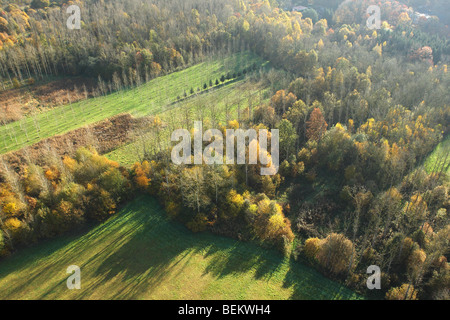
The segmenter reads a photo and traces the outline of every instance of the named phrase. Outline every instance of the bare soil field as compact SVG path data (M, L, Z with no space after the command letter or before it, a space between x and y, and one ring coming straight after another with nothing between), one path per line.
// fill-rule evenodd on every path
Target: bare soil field
M50 164L55 159L61 158L66 155L72 156L78 148L85 146L93 146L101 154L107 153L126 143L130 142L134 129L138 127L143 122L149 120L146 118L135 118L128 114L121 114L98 123L71 131L65 134L52 137L41 141L29 147L3 155L3 160L13 169L20 174L26 163L34 163L42 166ZM0 167L0 174L2 169Z

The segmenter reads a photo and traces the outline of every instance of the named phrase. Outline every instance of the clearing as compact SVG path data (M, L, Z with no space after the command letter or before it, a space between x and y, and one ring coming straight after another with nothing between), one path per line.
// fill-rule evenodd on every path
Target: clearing
M81 101L22 118L21 120L0 126L0 136L3 141L0 145L0 154L24 148L51 136L63 134L67 132L111 117L121 113L131 113L136 117L160 113L167 110L178 98L183 98L185 91L189 96L191 87L196 93L198 87L202 90L205 83L209 86L211 80L215 85L215 80L224 75L240 72L256 64L262 67L263 63L256 55L248 53L238 53L221 59L215 59L201 63L180 71L156 78L140 86L129 90L121 91L91 99ZM225 83L232 83L243 80L235 79L225 81Z
M431 154L427 157L424 163L424 166L427 172L430 173L434 171L437 172L442 171L448 175L450 174L450 157L449 153L450 149L450 136L447 136L442 142L438 144Z

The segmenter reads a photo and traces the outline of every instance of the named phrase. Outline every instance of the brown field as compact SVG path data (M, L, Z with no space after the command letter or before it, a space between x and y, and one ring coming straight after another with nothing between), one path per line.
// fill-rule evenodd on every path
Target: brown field
M44 83L40 83L30 86L26 86L16 89L12 89L0 91L0 124L3 124L19 120L24 116L58 106L85 99L85 94L83 88L83 84L86 88L88 93L88 97L92 96L92 89L96 87L96 80L85 78L75 78L67 79L67 78Z
M132 139L133 130L138 127L142 127L142 123L149 119L145 118L135 118L128 114L122 114L102 121L95 124L74 130L62 135L55 136L41 141L29 147L3 155L3 160L13 169L20 174L26 163L34 163L43 166L50 164L54 159L61 158L66 155L72 156L78 148L85 146L93 146L101 154L107 153L128 142ZM2 170L0 167L0 176Z

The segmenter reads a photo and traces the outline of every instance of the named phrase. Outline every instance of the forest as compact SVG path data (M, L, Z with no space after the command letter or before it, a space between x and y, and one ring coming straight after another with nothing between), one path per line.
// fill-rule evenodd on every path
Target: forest
M0 1L0 88L4 94L18 93L17 101L0 101L0 130L3 142L0 166L0 259L5 259L24 248L110 218L140 193L157 198L169 217L196 233L209 232L279 251L299 264L306 264L360 294L373 299L406 300L450 300L450 242L449 195L450 151L447 144L450 124L449 28L445 16L414 19L417 9L449 7L445 1L392 1L352 0L346 1L190 0L56 1L42 0L4 1ZM278 129L280 138L280 167L277 175L260 176L261 164L225 165L176 165L171 162L170 132L178 128L193 130L194 121L202 120L204 129L218 129L225 138L227 129ZM97 134L87 126L126 112L120 106L133 104L133 125L126 126L127 142L107 144L109 137L100 137L103 127L97 124ZM40 84L77 79L80 86L60 91L66 101L48 106L39 101L32 105L24 102ZM45 139L85 127L86 138L57 148ZM381 6L382 29L372 30L366 27L366 8L373 3ZM381 290L368 290L366 269L373 264L381 268ZM71 30L66 27L68 5L81 7L81 30ZM130 144L132 166L110 158L110 152L123 148ZM46 127L45 121L57 116L56 123L66 123L64 129ZM236 101L211 96L230 89ZM210 102L190 108L189 101L204 97ZM153 88L151 103L138 95ZM308 6L306 12L291 11L294 5ZM160 86L166 76L174 81ZM190 70L198 76L188 80Z

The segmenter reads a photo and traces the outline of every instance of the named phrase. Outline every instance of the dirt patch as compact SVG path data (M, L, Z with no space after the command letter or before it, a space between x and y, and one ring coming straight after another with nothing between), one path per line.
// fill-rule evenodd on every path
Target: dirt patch
M131 140L133 129L141 127L149 118L135 118L128 114L122 114L89 126L72 131L62 135L52 137L41 141L33 145L23 149L3 155L3 160L13 169L18 173L21 174L26 163L34 163L43 166L50 164L66 155L73 156L78 148L85 146L94 146L100 154L108 153Z
M88 97L92 97L92 91L97 85L95 80L87 78L71 78L52 81L47 83L24 87L17 89L12 89L0 92L0 124L3 124L19 120L24 116L37 112L85 99L87 94Z

